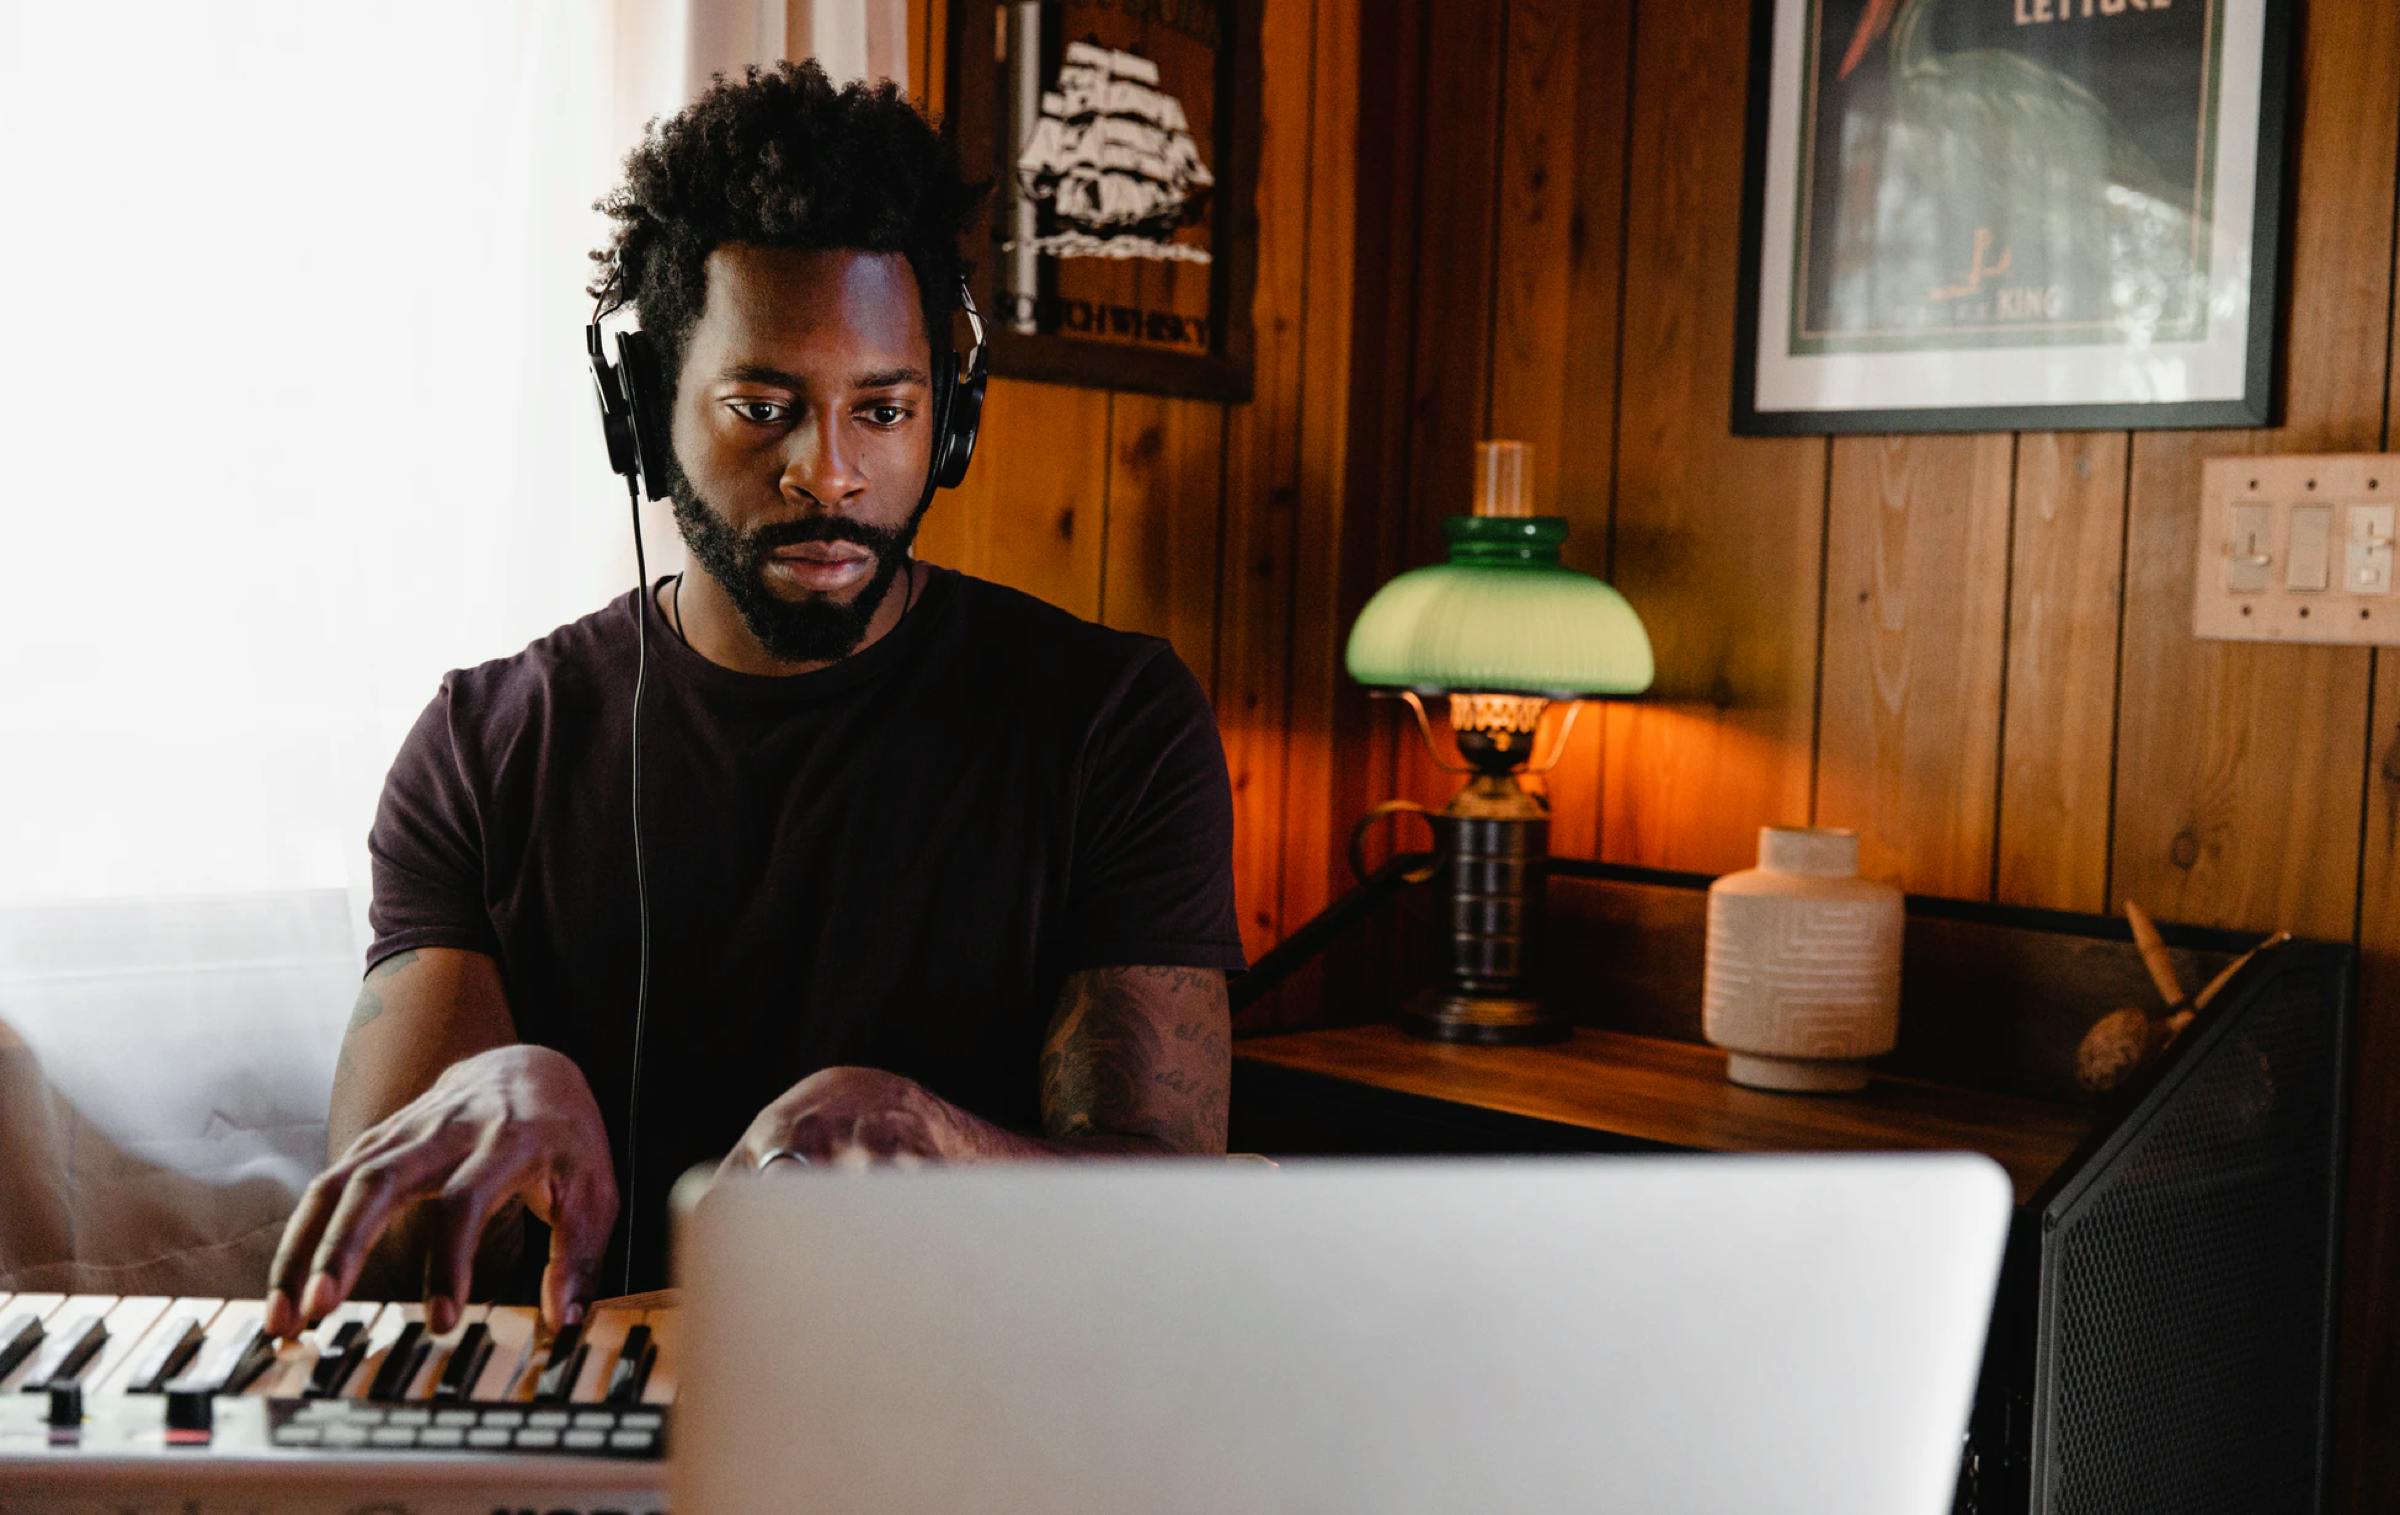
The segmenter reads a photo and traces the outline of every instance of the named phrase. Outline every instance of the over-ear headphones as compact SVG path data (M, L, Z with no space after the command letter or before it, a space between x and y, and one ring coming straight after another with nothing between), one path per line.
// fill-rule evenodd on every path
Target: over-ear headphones
M609 360L601 323L622 304L597 309L586 331L586 344L612 470L632 483L650 500L667 496L669 426L659 404L668 390L655 343L645 331L627 330L615 333L617 361ZM972 330L973 344L963 363L944 333L933 358L934 440L925 496L937 488L956 488L964 481L976 442L988 371L986 332L965 279L959 282L959 305Z

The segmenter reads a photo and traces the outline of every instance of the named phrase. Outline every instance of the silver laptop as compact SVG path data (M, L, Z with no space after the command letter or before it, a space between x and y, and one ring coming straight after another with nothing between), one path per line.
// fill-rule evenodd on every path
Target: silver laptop
M1292 1512L1822 1512L1826 1515L1935 1515L1949 1508L2012 1200L2002 1169L1977 1155L1658 1157L1409 1162L1020 1164L857 1173L790 1169L679 1195L676 1246L686 1334L670 1478L677 1515L747 1512Z

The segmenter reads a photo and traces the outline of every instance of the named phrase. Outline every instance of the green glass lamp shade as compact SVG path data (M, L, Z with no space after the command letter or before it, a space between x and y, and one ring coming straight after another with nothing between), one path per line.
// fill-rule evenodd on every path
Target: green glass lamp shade
M1601 580L1560 565L1559 548L1569 529L1563 517L1460 516L1445 519L1449 561L1400 574L1376 593L1360 614L1347 644L1346 669L1362 685L1410 688L1421 693L1464 691L1570 699L1640 693L1655 676L1651 645L1638 615L1619 593Z

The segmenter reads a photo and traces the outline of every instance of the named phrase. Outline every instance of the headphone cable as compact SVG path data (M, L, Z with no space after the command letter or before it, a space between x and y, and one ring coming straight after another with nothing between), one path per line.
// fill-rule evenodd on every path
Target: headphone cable
M646 678L648 605L644 602L650 591L640 518L640 491L638 475L627 479L637 565L637 593L634 607L637 631L637 666L630 734L633 854L637 904L637 987L626 1120L624 1293L632 1294L640 1176L637 1163L638 1112L650 957L650 925L641 823L640 720Z

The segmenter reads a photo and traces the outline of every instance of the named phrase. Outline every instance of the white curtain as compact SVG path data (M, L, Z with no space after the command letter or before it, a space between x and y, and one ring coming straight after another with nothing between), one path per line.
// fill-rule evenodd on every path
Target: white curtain
M444 670L504 654L632 585L626 493L605 465L581 348L589 251L607 232L594 211L647 117L676 108L707 72L780 51L787 6L772 3L217 3L0 0L0 284L8 311L0 361L0 483L14 568L0 597L0 1286L199 1292L255 1286L279 1216L321 1158L326 1087L364 946L365 833L385 767ZM648 506L652 572L677 566L672 524Z

